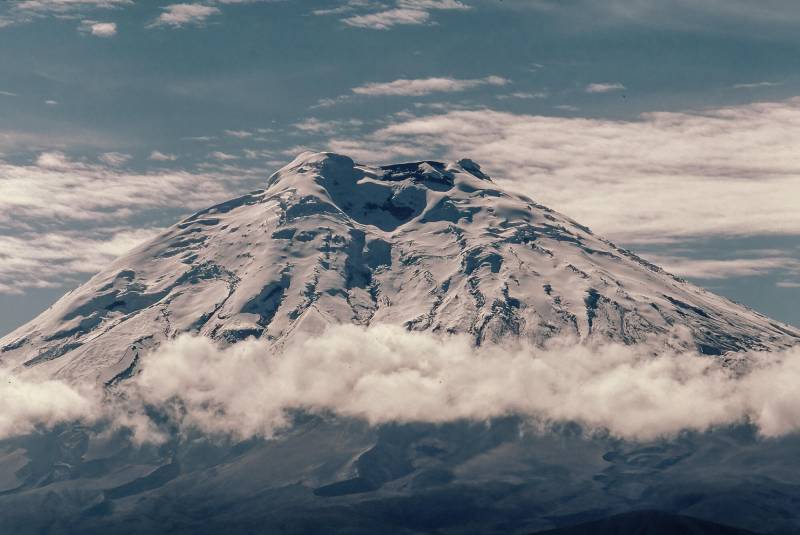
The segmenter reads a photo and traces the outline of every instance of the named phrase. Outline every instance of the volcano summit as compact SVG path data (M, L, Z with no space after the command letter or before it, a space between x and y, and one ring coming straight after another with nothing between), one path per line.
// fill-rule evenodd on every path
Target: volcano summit
M582 340L603 338L628 344L646 342L716 355L747 349L768 350L788 347L800 340L796 330L683 281L593 233L588 228L525 197L502 190L470 159L448 164L429 161L374 167L355 164L349 157L330 153L304 153L269 178L265 189L223 203L192 215L123 257L36 318L0 341L2 363L44 368L54 377L116 382L135 373L138 355L183 332L198 333L227 344L255 336L281 348L290 338L318 333L331 324L399 324L410 330L470 334L477 345L514 336L540 346L555 336Z

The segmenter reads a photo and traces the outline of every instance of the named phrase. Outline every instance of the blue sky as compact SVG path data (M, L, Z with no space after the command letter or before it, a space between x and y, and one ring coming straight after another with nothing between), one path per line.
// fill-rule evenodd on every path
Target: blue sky
M704 286L794 325L800 324L800 126L800 5L796 1L690 0L424 0L136 2L128 0L25 0L0 4L0 335L29 319L117 255L191 211L261 186L272 171L304 149L341 151L367 163L468 156L479 162L495 179L529 195Z

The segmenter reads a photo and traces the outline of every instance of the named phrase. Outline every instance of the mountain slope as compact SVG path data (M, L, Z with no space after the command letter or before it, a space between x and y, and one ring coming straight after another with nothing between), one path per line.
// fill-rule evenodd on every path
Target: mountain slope
M502 190L468 159L452 164L421 162L373 168L355 164L349 157L327 153L305 153L270 177L264 189L198 212L118 260L29 323L0 340L0 360L5 364L43 367L56 377L117 381L133 372L140 353L181 332L197 332L228 344L254 335L279 346L295 335L317 333L331 323L398 323L410 329L470 333L478 344L512 335L540 344L556 336L609 339L626 343L649 341L716 354L746 349L776 349L800 342L800 332L687 283L599 237L577 223L529 199Z

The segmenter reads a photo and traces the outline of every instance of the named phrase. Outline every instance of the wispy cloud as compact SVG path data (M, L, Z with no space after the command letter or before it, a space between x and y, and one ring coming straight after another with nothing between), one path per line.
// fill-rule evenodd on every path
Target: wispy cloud
M386 30L399 25L417 25L426 23L430 18L430 13L422 10L397 8L363 15L355 15L341 19L346 24L353 27L364 28L378 30Z
M189 25L203 25L209 17L220 13L219 9L215 7L201 4L180 3L168 5L162 8L163 12L147 27L160 27L167 26L177 28Z
M348 26L377 30L387 30L395 26L406 25L417 25L429 23L432 10L465 10L471 7L462 2L455 0L397 0L394 7L390 9L382 9L378 11L353 15L340 19ZM316 11L315 15L344 13L357 6L351 4L345 6L343 11L331 10Z
M439 92L459 92L485 85L503 86L511 82L507 78L492 75L484 78L476 79L459 79L443 77L436 77L421 79L399 79L391 82L379 83L371 83L353 88L352 92L358 95L375 96L421 96Z
M246 159L253 160L267 160L274 161L275 156L274 152L269 150L247 149L243 149L242 153ZM277 168L284 164L282 161L277 163Z
M436 93L448 93L461 92L483 86L504 86L512 82L508 79L494 74L483 78L473 79L461 79L449 77L437 77L414 79L399 79L388 82L373 82L352 88L350 93L331 98L320 99L311 109L326 108L351 101L358 96L368 97L389 96L423 96Z
M764 87L772 87L781 85L780 83L764 81L761 82L743 83L736 84L732 86L735 89L752 89Z
M5 16L0 17L0 27L21 23L25 23L45 17L57 17L63 19L80 19L97 10L108 10L133 5L134 0L24 0L12 2L5 2L8 6ZM91 33L91 29L82 24L78 29ZM98 31L107 33L109 29L105 28ZM106 38L110 35L98 35Z
M128 228L111 226L89 230L73 230L55 229L49 232L24 232L16 236L0 234L0 294L23 294L27 289L70 286L78 282L80 278L100 271L112 260L141 243L155 236L161 230L157 228Z
M536 99L544 99L549 97L549 93L541 91L543 92L515 92L507 94L498 95L496 98L500 100L517 99L525 100Z
M214 151L210 153L207 155L215 160L224 161L236 160L240 158L235 155L227 153L220 151Z
M58 13L71 12L91 8L113 8L133 4L133 0L24 0L15 2L14 9L38 12L53 12Z
M62 152L49 151L39 155L33 164L17 165L0 161L0 252L0 293L19 293L30 287L63 286L99 269L115 256L142 239L152 236L157 226L171 224L188 210L198 209L233 196L260 183L264 175L263 171L208 172L164 171L137 173L118 167L127 160L127 154L105 153L98 156L99 163L72 159Z
M618 0L599 2L595 0L530 0L522 2L516 2L512 5L546 12L550 15L559 17L577 31L596 30L598 26L611 27L638 25L651 32L654 28L696 33L711 31L729 33L730 37L741 37L743 25L749 28L759 28L759 31L792 30L800 20L800 13L795 2L791 0L774 0L767 2L753 2L749 0L674 0L664 1ZM764 25L769 25L771 30L764 30Z
M332 151L348 153L363 161L379 163L402 157L457 159L466 155L481 163L492 177L582 222L613 239L630 242L662 241L682 237L709 235L800 234L800 212L796 205L800 190L800 97L781 102L762 103L685 113L665 112L644 114L637 120L624 121L517 114L483 109L454 111L399 120L366 136L330 140L327 147Z
M413 9L438 10L463 10L470 9L470 6L459 0L397 0L397 4L401 7Z
M322 8L313 10L311 14L318 16L338 15L352 12L357 9L364 8L380 8L385 6L371 0L346 0L338 6L330 8Z
M352 97L352 95L342 95L332 98L323 98L318 100L316 104L310 107L310 109L327 108L349 101Z
M590 93L605 93L617 91L624 90L626 89L624 85L620 83L590 83L585 88L585 92Z
M114 167L120 166L124 164L129 161L132 157L131 155L117 152L110 152L101 154L98 158L101 162Z
M167 153L162 152L157 150L153 150L148 157L149 160L156 161L173 161L177 160L177 156L175 154Z
M310 117L293 125L295 129L306 133L331 135L336 132L340 132L344 129L350 129L359 127L363 125L362 121L355 119L336 121L338 120L323 121L314 117Z
M253 137L253 132L242 130L224 130L224 133L228 136L237 138L241 139Z
M734 277L743 277L760 276L777 271L800 272L800 260L784 256L779 256L756 258L710 259L701 259L673 256L654 255L650 254L648 259L672 273L677 275L702 279L722 279Z

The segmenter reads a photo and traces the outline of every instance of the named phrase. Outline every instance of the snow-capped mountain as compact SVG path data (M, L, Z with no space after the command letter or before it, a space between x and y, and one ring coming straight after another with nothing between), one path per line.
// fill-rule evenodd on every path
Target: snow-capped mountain
M716 354L745 349L776 349L800 342L800 332L686 282L594 234L588 228L525 197L501 189L470 159L448 164L430 161L374 167L359 165L347 156L328 153L303 153L268 179L266 188L198 212L124 256L33 320L0 340L0 359L7 364L44 367L57 377L116 381L134 372L138 354L181 332L197 332L227 344L253 336L280 345L299 333L318 333L331 323L390 323L416 330L471 334L478 344L511 335L540 345L558 334L583 339L598 337L634 344L648 339Z
M744 349L780 349L800 342L797 331L681 280L601 238L570 219L501 188L468 159L451 164L420 162L374 168L358 165L345 155L305 153L269 178L266 188L196 213L120 259L0 342L0 361L5 366L32 367L68 382L133 385L152 368L140 355L183 332L203 334L224 346L254 336L277 348L339 323L402 325L408 329L471 334L476 344L520 338L537 345L564 336L580 340L648 344L646 353L668 346L717 355ZM0 519L8 533L452 533L528 533L638 509L656 509L749 528L792 532L796 528L797 436L761 442L747 423L641 444L614 436L581 434L568 422L537 434L524 414L443 422L393 422L373 425L362 419L302 411L290 415L291 425L270 439L208 436L191 428L175 428L162 444L133 444L128 428L71 421L0 441ZM246 411L257 415L264 407L245 394ZM260 392L264 384L255 379L247 392ZM607 393L613 398L625 393L625 385ZM674 400L679 405L700 403L693 399Z

